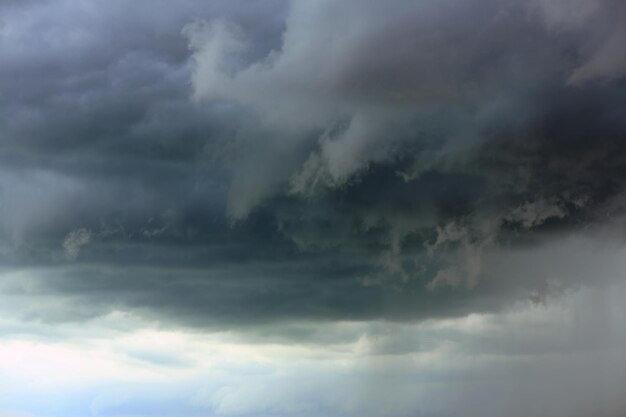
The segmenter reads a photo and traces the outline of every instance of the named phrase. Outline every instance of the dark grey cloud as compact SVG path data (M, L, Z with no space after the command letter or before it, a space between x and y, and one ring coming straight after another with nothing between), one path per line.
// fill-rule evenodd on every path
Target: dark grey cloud
M0 260L7 269L5 297L25 317L52 320L92 317L121 307L195 326L298 320L384 319L409 320L490 311L531 296L546 284L555 293L571 285L606 283L615 279L615 269L596 274L583 266L586 261L601 269L614 260L584 256L589 247L571 238L589 235L592 241L620 222L623 215L626 95L622 44L624 6L612 0L587 1L575 8L565 1L490 1L456 0L452 2L373 1L137 2L58 2L3 2L0 29ZM582 260L574 263L554 247L562 244ZM33 285L20 288L23 277L9 271L25 271ZM47 302L18 308L26 300L41 299ZM524 262L537 265L526 272Z
M168 3L136 3L130 6L121 1L105 5L68 1L31 3L5 3L0 50L3 64L0 68L0 125L2 132L3 229L9 246L47 238L55 240L77 228L93 229L99 224L119 223L121 218L133 218L132 222L144 223L168 210L175 210L196 204L192 201L201 197L209 214L220 201L219 168L215 162L219 153L210 144L223 142L233 136L238 117L234 111L220 107L201 108L190 103L188 48L180 29L192 19L228 17L245 25L268 44L275 42L280 33L280 2L257 2L255 6L244 9L233 4L186 2L174 6Z
M282 46L254 64L241 63L238 54L255 44L240 27L219 21L188 26L187 34L195 52L194 89L199 99L228 99L255 110L264 128L274 129L276 139L265 145L281 151L253 159L254 167L265 166L265 170L250 169L250 159L244 156L235 171L229 198L229 214L244 219L255 206L277 195L288 194L274 202L282 231L303 247L381 249L383 265L406 280L417 272L407 272L401 260L404 245L430 248L459 244L466 264L437 275L433 283L475 285L481 274L481 254L490 247L525 239L542 240L547 235L586 226L602 217L619 215L623 175L621 171L624 100L619 60L596 67L597 54L618 35L624 7L614 2L595 2L575 12L561 2L484 2L460 1L445 5L396 1L383 5L373 2L292 3ZM441 231L459 229L455 236L442 237ZM299 167L285 176L285 168L295 163ZM312 149L294 143L311 143Z
M92 0L0 1L0 324L1 376L0 413L26 409L37 415L122 415L485 416L620 416L624 412L624 310L626 151L626 8L621 0L347 0L99 1Z

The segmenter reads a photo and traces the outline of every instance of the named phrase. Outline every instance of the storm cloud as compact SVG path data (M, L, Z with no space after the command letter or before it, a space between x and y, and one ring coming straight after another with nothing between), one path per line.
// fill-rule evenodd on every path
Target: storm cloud
M68 1L3 4L1 88L2 169L2 259L8 268L31 270L41 292L73 297L76 308L91 317L121 306L197 323L319 319L420 319L496 310L521 297L528 297L548 279L546 272L506 271L493 265L496 259L540 255L564 244L573 249L604 239L605 230L621 223L623 215L625 93L620 51L604 52L617 47L625 11L620 2L597 1L576 9L559 1L454 1L445 4L396 0L383 5L378 2L257 2L253 4L185 2L179 6L114 3L106 6ZM599 285L606 280L562 272L555 278L569 285ZM30 312L37 317L72 317L74 308L64 312ZM569 259L559 269L570 270Z
M42 353L31 342L39 339L61 358L98 345L114 353L89 350L95 361L117 369L80 392L68 381L78 406L66 408L50 391L41 407L26 408L0 393L0 412L38 415L277 415L572 416L581 411L618 417L626 408L618 393L625 387L620 297L624 295L626 186L626 4L618 0L407 0L107 1L50 0L44 1L0 1L0 315L0 350ZM187 346L221 353L218 365L182 353ZM143 385L160 366L171 369L175 382ZM174 343L155 350L141 338L147 331ZM254 358L254 346L262 347L261 359L229 358L229 349ZM373 389L378 380L387 381L397 394ZM331 392L323 388L335 383L361 387ZM510 400L482 402L493 390ZM16 389L14 399L36 395L31 389ZM136 385L124 380L128 368L138 373ZM109 387L117 381L126 384L128 396ZM590 384L571 382L586 373L592 376ZM172 388L160 404L149 400ZM29 380L8 361L2 366ZM270 393L265 386L280 386L280 394Z

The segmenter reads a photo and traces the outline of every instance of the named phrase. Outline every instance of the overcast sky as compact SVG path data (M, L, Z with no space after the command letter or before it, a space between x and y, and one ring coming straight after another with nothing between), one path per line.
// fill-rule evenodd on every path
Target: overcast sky
M0 417L552 417L626 417L626 2L613 0L0 0Z

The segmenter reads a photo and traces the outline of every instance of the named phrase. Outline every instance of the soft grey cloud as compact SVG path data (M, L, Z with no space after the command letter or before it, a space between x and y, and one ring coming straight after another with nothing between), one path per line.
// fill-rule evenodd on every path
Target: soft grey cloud
M497 314L472 314L465 317L416 323L362 322L294 324L303 328L308 326L322 335L332 334L337 338L311 340L277 339L266 328L256 329L257 337L247 332L199 333L166 330L154 325L142 330L109 327L123 319L132 324L134 319L119 313L94 321L87 321L74 326L56 325L53 331L65 333L65 338L46 350L37 351L37 344L22 338L17 340L30 352L29 363L50 362L50 357L42 354L56 353L61 366L70 358L61 356L68 351L77 351L89 357L91 361L82 361L83 373L62 381L64 402L58 399L58 382L49 374L25 375L24 384L8 386L9 396L0 397L0 404L37 415L66 415L95 412L102 416L114 416L131 409L138 415L163 415L163 409L174 415L256 415L317 416L450 415L490 416L511 415L583 416L592 413L620 417L623 407L624 361L623 283L602 289L585 287L548 297L545 304L520 302ZM49 389L39 394L40 401L23 403L15 400L35 394L39 385L26 383L35 380ZM170 358L169 364L159 360L146 362L145 357ZM95 381L84 376L95 373L103 378ZM108 355L97 354L106 346ZM101 365L115 365L112 370Z
M592 80L613 79L623 77L626 72L626 62L624 58L626 50L620 40L624 38L624 20L626 16L626 9L622 2L611 0L602 0L569 2L558 0L539 0L530 4L540 13L549 29L558 33L572 34L580 39L578 46L578 51L580 55L579 65L572 72L568 80L572 84L579 84Z
M232 171L228 213L233 219L245 219L257 206L274 206L282 232L304 248L381 246L380 263L388 275L399 275L404 282L414 275L401 263L402 251L413 241L429 242L436 230L447 224L461 223L469 232L457 256L451 257L451 265L442 269L436 282L475 284L480 279L483 247L509 242L518 235L559 225L570 227L598 218L597 212L610 200L618 199L624 176L619 169L600 172L599 161L617 167L623 158L620 142L625 130L617 115L623 112L622 88L583 82L601 78L622 85L621 76L600 71L574 81L603 48L610 48L614 30L624 18L619 2L595 1L577 9L558 1L490 2L457 1L446 6L429 2L417 4L398 0L386 4L384 13L376 2L345 2L291 3L281 44L254 62L243 59L246 50L254 47L255 41L241 26L222 20L193 23L184 29L194 55L193 84L196 99L236 103L252 112L251 126ZM259 152L259 137L263 138L264 151Z
M0 2L0 386L0 413L55 416L416 416L622 416L624 409L624 258L626 100L623 2L616 0L458 0L446 1L375 0L139 1L49 0Z
M529 243L548 248L566 233L581 233L609 223L622 214L623 164L623 82L619 77L572 86L566 81L591 56L584 40L587 34L597 48L610 44L610 37L589 26L594 21L618 22L620 5L601 0L575 12L558 2L509 2L458 0L447 5L396 0L383 6L375 2L297 2L263 1L245 8L239 4L186 2L178 7L135 5L66 2L7 4L0 71L2 148L2 261L17 268L48 268L54 277L73 256L77 269L64 280L52 279L42 287L56 295L79 287L76 310L90 316L111 309L106 298L83 311L81 301L106 288L122 295L115 302L142 305L132 294L152 285L143 279L154 274L155 284L144 299L147 312L169 300L176 312L190 293L188 317L195 323L208 313L240 323L255 317L279 321L288 316L332 319L350 317L421 318L496 309L535 288L534 278L520 278L520 285L489 271L495 253ZM208 307L192 286L216 285L235 294L233 303ZM103 288L77 285L72 279L82 275L102 275ZM305 275L312 302L301 303L305 294L289 278ZM171 274L180 276L178 297L161 286ZM91 243L79 246L71 233L82 228L91 232ZM404 291L409 295L389 310L380 303ZM234 277L232 288L215 277L221 274ZM130 267L137 268L137 279L116 279L132 275ZM155 265L169 270L153 272Z
M67 257L70 259L75 259L77 258L82 247L86 245L90 242L92 238L92 234L89 230L84 228L80 228L72 231L66 236L63 242L63 248Z
M355 176L363 175L369 165L393 160L398 154L393 150L407 141L425 142L415 135L440 114L450 113L448 123L459 124L443 131L440 138L428 138L454 157L455 148L466 149L465 143L485 142L484 136L505 118L525 116L500 112L529 112L535 98L524 96L524 91L544 88L543 84L577 79L600 58L592 58L580 65L570 59L569 49L578 47L583 58L586 39L596 37L596 50L601 56L603 48L612 49L613 35L601 36L588 26L599 20L622 21L621 5L611 1L597 2L576 12L562 2L478 2L463 0L444 6L430 2L415 3L398 0L385 4L384 13L376 2L293 2L281 45L256 62L242 60L242 54L256 43L241 27L223 21L196 23L185 28L193 52L195 65L192 81L196 98L229 100L251 108L286 141L318 140L318 149L312 152L301 170L293 172L293 192L308 194L312 185L341 186ZM235 200L244 199L234 217L243 217L263 198L250 199L249 187L239 190L236 186L231 192ZM266 174L256 175L257 190L268 188L264 176L275 172L269 167ZM571 39L559 39L561 27L578 31ZM302 159L301 155L284 155L283 159ZM609 57L619 57L625 54L606 52ZM501 96L503 87L509 90L509 96ZM277 192L274 184L265 194ZM420 115L431 120L415 120ZM489 116L489 109L498 112Z

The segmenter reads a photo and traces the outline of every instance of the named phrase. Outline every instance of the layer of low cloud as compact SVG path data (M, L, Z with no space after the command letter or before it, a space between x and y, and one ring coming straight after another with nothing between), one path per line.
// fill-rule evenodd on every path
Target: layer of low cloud
M23 329L21 336L0 337L1 367L5 376L18 383L6 386L0 399L0 408L31 416L48 415L140 416L185 415L237 416L247 415L330 416L444 415L449 416L585 416L591 414L619 416L625 405L621 389L626 382L623 355L625 346L623 312L624 288L622 284L602 290L585 288L546 298L542 303L524 302L515 304L499 314L473 314L463 318L425 321L419 324L394 324L379 322L300 323L292 325L292 332L316 333L333 336L321 343L319 338L297 342L283 338L271 327L256 332L198 333L187 330L170 330L119 311L95 320L49 328L42 324ZM47 343L41 344L41 333L49 332ZM10 327L11 322L3 318L0 328ZM35 396L38 401L24 401Z

